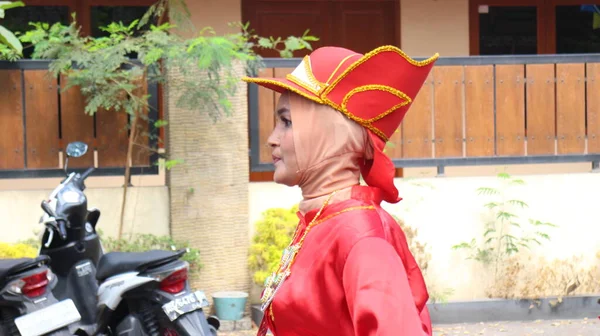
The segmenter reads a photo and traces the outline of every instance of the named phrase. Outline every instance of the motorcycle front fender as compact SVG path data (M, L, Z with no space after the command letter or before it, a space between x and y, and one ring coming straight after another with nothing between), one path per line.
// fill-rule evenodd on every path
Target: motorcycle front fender
M171 322L174 326L180 336L217 336L216 328L211 325L207 322L206 316L202 310L198 310L183 315L176 319L175 321Z

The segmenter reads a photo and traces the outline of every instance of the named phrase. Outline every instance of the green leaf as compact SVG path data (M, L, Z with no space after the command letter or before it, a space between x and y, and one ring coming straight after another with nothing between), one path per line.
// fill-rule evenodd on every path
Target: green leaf
M184 163L184 160L180 159L175 159L173 160L169 160L165 161L165 168L168 170L172 169L174 167L179 164Z
M498 173L497 177L501 179L508 179L512 176L508 173L506 172L502 172Z
M514 179L510 181L510 184L520 185L524 185L525 184L524 180L520 179Z
M451 247L453 250L462 249L469 249L473 247L468 243L464 242L462 242L462 243L454 245Z
M496 230L492 228L493 229L489 229L484 232L484 237L485 237L490 234L493 233L497 232L496 231Z
M539 232L535 232L536 235L549 241L550 240L550 236L546 233L542 232L537 231Z
M510 222L511 225L516 227L521 228L521 225L519 223L515 222Z
M260 47L267 48L271 48L273 47L273 43L267 38L262 37L258 39L258 44Z
M482 188L478 188L477 191L479 195L498 195L499 193L499 191L497 189L488 187L480 187Z
M157 128L163 127L167 125L168 123L167 121L163 120L159 120L161 119L157 120L154 124L154 127Z
M10 9L19 7L23 7L26 5L21 1L13 1L15 2L7 1L0 1L0 18L4 18L4 11Z
M18 38L10 31L3 26L0 25L0 42L5 44L12 48L13 49L20 55L22 54L22 45Z
M498 219L510 220L512 218L517 217L516 215L505 211L499 211L496 216L497 220Z
M501 204L494 202L491 202L487 203L483 206L491 210L494 209L494 208L499 206Z
M521 200L510 200L506 202L512 205L519 206L522 208L527 208L528 206L528 204Z

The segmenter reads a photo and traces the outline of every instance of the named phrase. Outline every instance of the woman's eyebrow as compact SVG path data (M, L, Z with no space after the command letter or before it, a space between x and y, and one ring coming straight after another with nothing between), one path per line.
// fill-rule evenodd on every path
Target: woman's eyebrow
M277 110L277 115L280 116L284 113L287 112L289 112L289 109L286 107L282 107Z

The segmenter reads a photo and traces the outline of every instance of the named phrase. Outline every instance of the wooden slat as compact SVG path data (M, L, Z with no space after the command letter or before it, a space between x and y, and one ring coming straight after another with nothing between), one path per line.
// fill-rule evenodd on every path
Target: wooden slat
M434 107L435 129L434 133L435 137L435 157L461 157L463 153L462 149L463 131L462 123L463 101L463 86L462 84L464 75L462 66L439 66L433 68L434 88Z
M59 113L58 102L58 87L56 78L50 76L47 70L28 70L24 71L25 91L26 120L27 162L27 169L60 168L59 151L59 130L58 117Z
M524 155L524 111L525 107L524 98L524 65L497 65L495 77L496 86L496 152L498 156Z
M261 163L268 163L272 162L272 155L271 150L266 146L268 145L267 141L274 127L275 102L274 97L274 91L259 86L258 91L258 105L259 109L258 113L259 129L259 157ZM259 73L259 77L274 77L274 72L273 68L262 68Z
M126 163L128 140L128 115L122 111L107 110L101 109L96 113L96 134L98 157L98 167L124 167Z
M587 63L587 129L588 149L588 153L592 154L596 154L600 153L600 93L600 68L600 63Z
M556 64L557 83L556 86L557 128L558 150L558 154L583 154L585 150L585 64ZM598 94L591 91L590 94Z
M137 136L135 140L135 144L132 151L132 166L139 167L150 166L150 157L156 148L153 149L149 148L149 144L150 134L149 125L157 120L149 120L149 113L148 109L144 109L141 113L140 117L137 123ZM137 88L132 93L136 95L145 95L148 91L147 80L140 80Z
M93 150L94 146L94 118L84 112L85 104L84 98L80 91L79 87L75 86L61 93L60 97L61 109L61 117L62 143L65 148L69 142L76 141L83 141L89 145L88 153L81 157L77 158L73 158L69 160L69 167L74 168L86 168L94 166L94 155ZM61 75L61 87L65 87L67 82L67 78Z
M409 109L402 123L402 154L404 158L432 158L432 148L431 139L433 139L432 130L433 96L433 72L431 72Z
M0 91L0 169L22 169L25 167L24 144L23 111L22 96L22 79L20 70L0 70L0 87L3 87Z
M494 86L493 65L487 66L469 66L465 67L465 94L466 156L494 156Z
M555 64L530 64L526 65L527 123L527 155L551 155L555 154L555 86L554 80L555 76Z

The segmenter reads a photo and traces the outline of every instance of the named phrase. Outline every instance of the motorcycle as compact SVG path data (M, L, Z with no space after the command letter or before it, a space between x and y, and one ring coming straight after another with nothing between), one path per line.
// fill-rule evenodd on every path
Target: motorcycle
M59 281L53 292L58 299L72 299L81 315L81 320L69 326L74 335L118 335L155 336L216 335L220 323L215 316L206 317L202 309L209 305L205 294L201 291L191 292L188 280L189 264L181 259L186 250L175 251L155 250L144 252L115 252L105 253L96 230L100 214L98 209L88 209L84 181L94 170L93 166L81 174L72 172L53 190L48 199L42 202L41 206L45 213L42 219L46 229L42 236L42 243L39 254L48 256L53 259L52 269ZM65 173L69 157L82 157L89 147L83 142L68 143L66 151Z
M68 299L59 302L53 295L51 291L57 283L56 278L48 266L50 258L46 256L40 256L36 258L6 259L0 260L0 336L37 336L41 335L64 336L73 335L69 332L68 325L77 322L81 317L72 300Z

